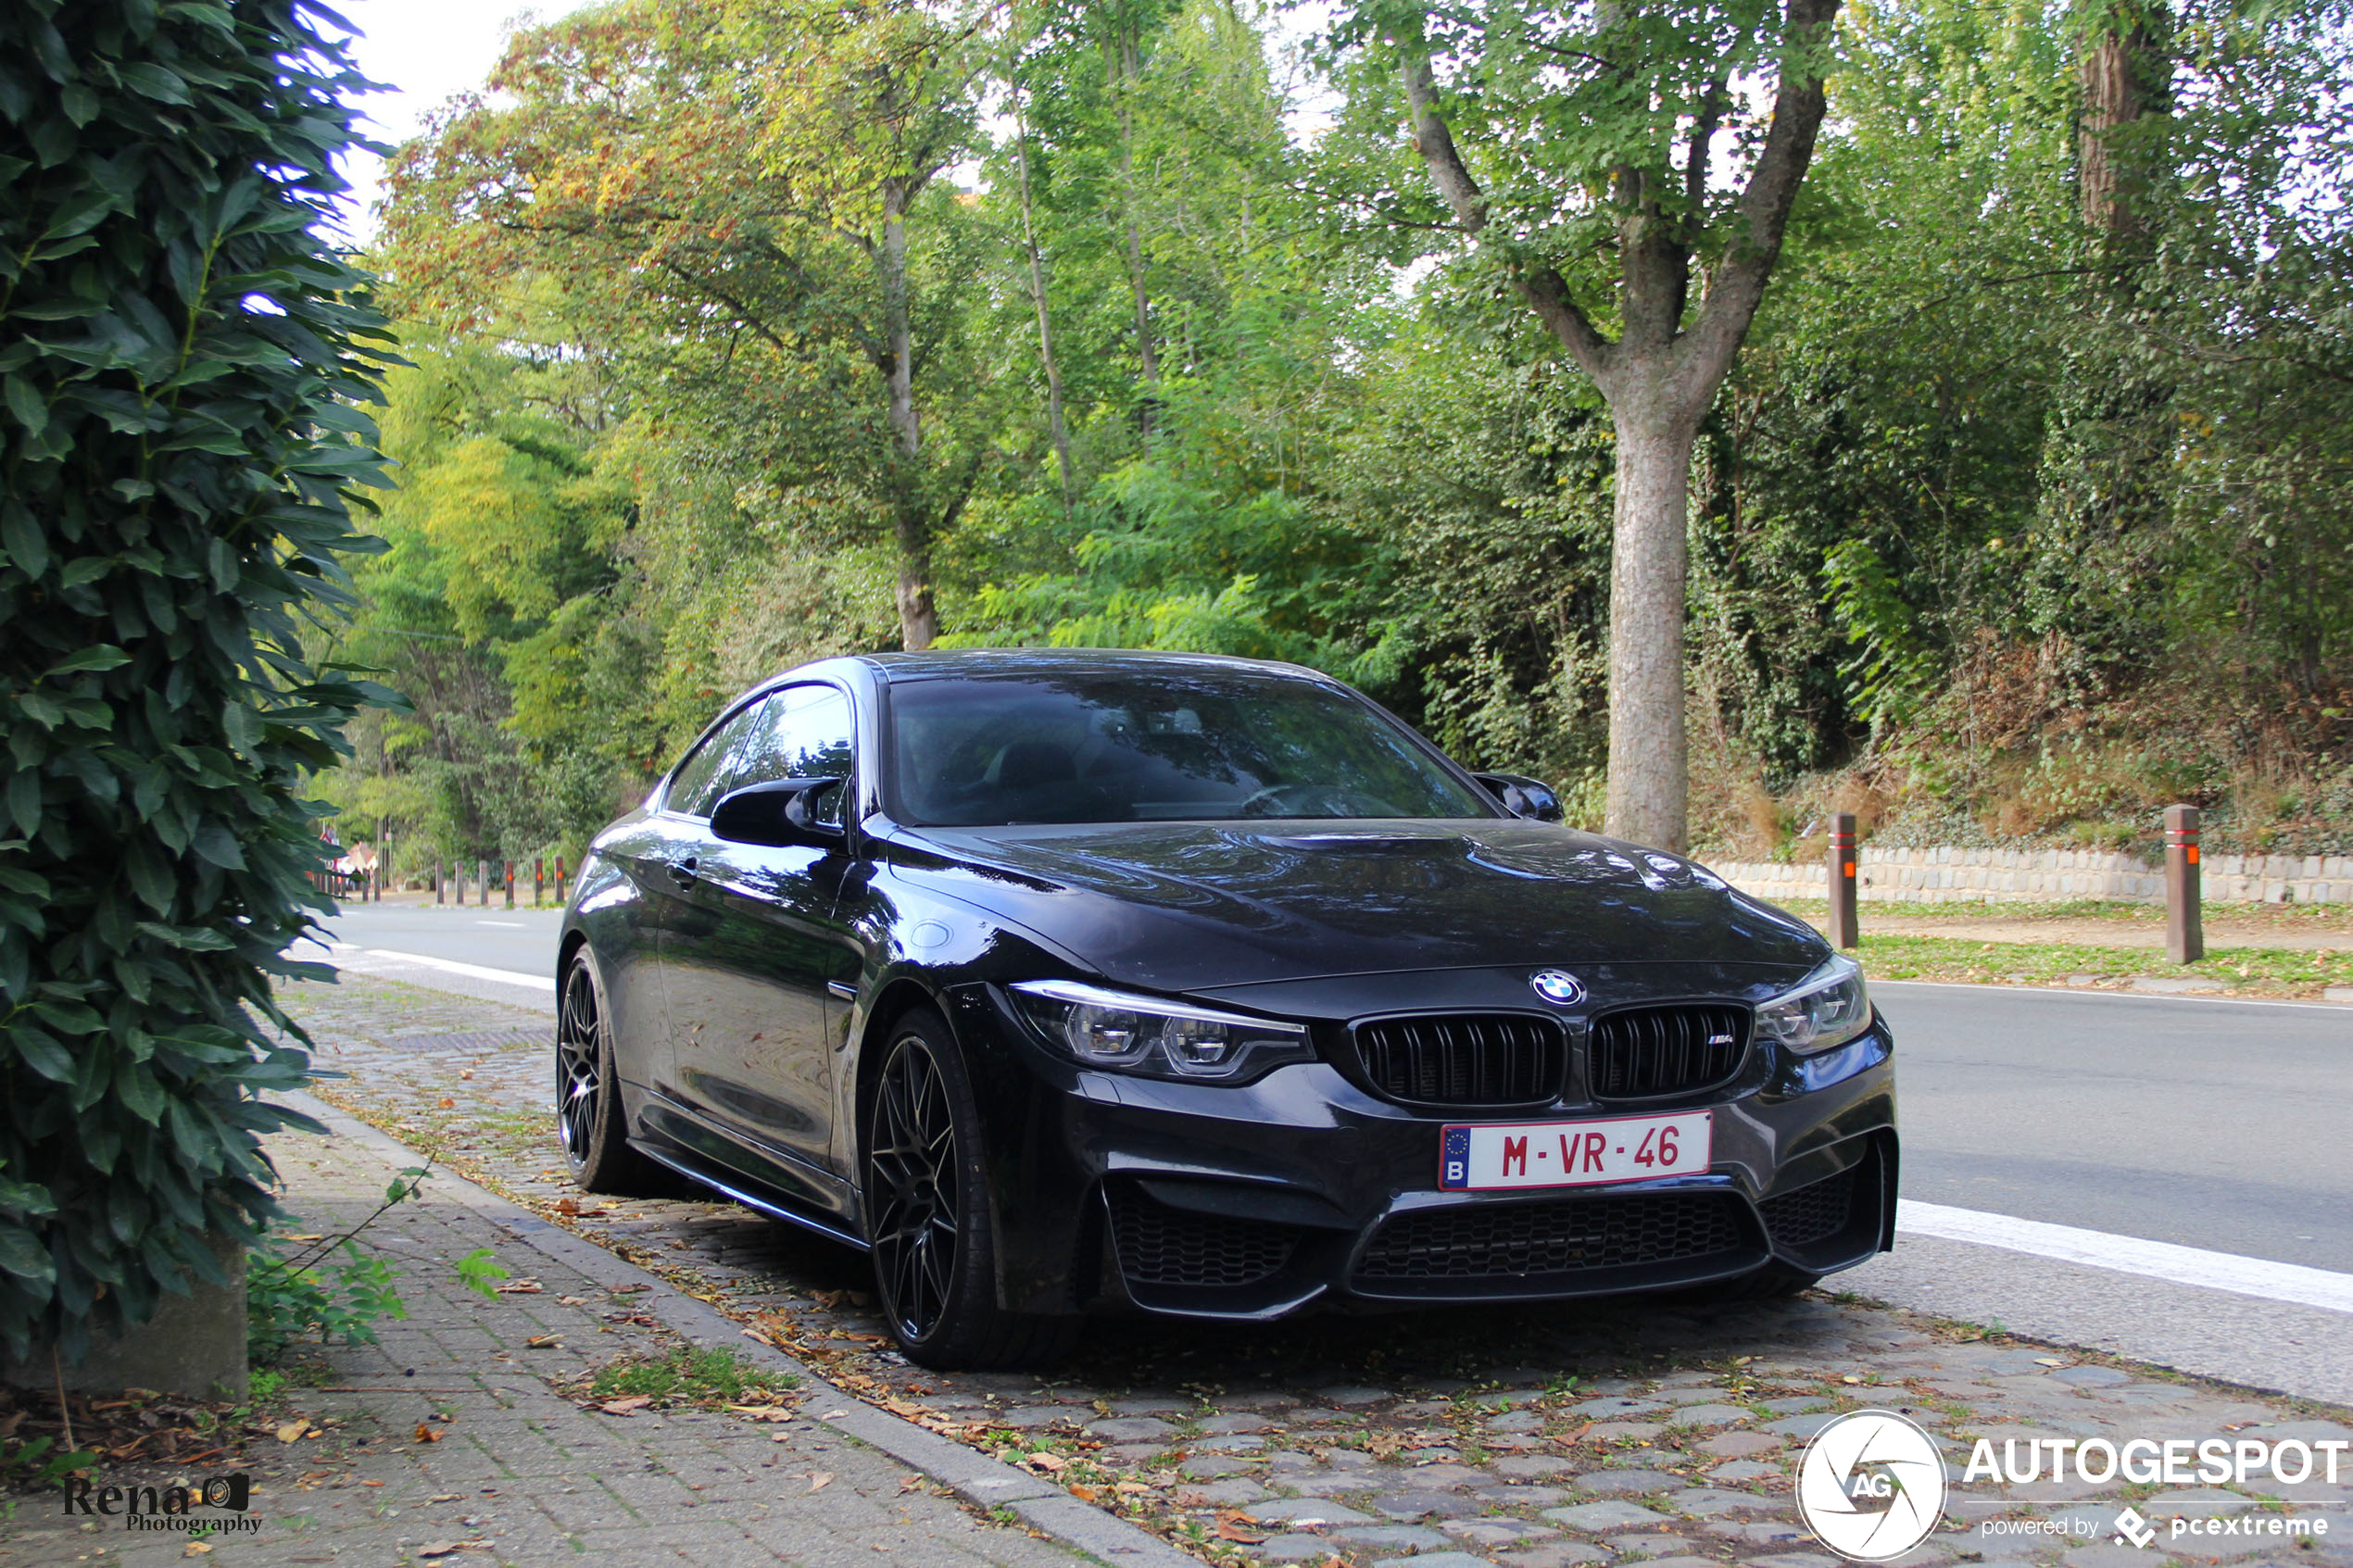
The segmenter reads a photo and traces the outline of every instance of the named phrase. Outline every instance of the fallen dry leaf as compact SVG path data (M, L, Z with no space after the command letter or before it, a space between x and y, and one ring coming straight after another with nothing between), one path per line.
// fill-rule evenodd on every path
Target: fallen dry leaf
M1129 1481L1117 1483L1114 1489L1121 1494L1131 1495L1143 1495L1151 1493L1156 1489L1146 1484Z
M603 1401L598 1408L607 1413L626 1416L653 1404L652 1398L646 1396L630 1396Z
M774 1348L774 1342L770 1336L757 1329L744 1326L739 1332L745 1336L768 1347Z
M814 1492L832 1483L836 1478L834 1473L815 1472L809 1475L811 1492Z
M202 1540L190 1540L183 1549L183 1557L195 1557L210 1553L213 1549L211 1543Z
M525 1342L526 1348L560 1348L560 1336L556 1334L545 1334L531 1336Z
M455 1099L448 1097L443 1097L437 1101L440 1109L454 1109L456 1105Z
M520 1278L500 1282L494 1287L497 1294L534 1294L543 1292L544 1286L536 1278Z
M1069 1461L1051 1452L1039 1451L1029 1454L1025 1461L1031 1468L1050 1473L1057 1473L1066 1468Z
M1253 1545L1262 1543L1267 1538L1264 1531L1254 1529L1245 1516L1237 1516L1230 1518L1221 1518L1214 1532L1218 1538L1228 1541Z
M903 1493L918 1489L924 1484L924 1478L919 1475L910 1475L902 1479L899 1490Z
M413 1439L421 1443L434 1443L442 1440L442 1434L434 1430L428 1424L421 1422L414 1429Z
M275 1435L282 1443L291 1444L301 1438L308 1429L308 1423L301 1418L279 1425L275 1430Z
M461 1081L471 1081L474 1075L472 1070L472 1069L462 1070L459 1075Z
M1086 1485L1073 1483L1068 1489L1072 1495L1083 1501L1092 1503L1098 1500L1100 1494L1097 1488Z

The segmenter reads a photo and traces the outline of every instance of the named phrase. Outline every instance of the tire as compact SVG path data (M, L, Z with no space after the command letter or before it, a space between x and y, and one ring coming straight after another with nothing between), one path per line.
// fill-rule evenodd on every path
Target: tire
M977 1104L963 1060L943 1019L918 1008L890 1024L863 1138L867 1224L878 1294L888 1327L911 1361L937 1370L971 1370L1049 1362L1067 1353L1078 1339L1078 1320L1014 1314L998 1306L995 1248Z
M555 1084L559 1135L570 1175L583 1190L606 1196L676 1198L690 1193L689 1183L628 1146L626 1119L620 1101L611 1032L602 987L586 947L577 949L565 968L560 1000L555 1051Z

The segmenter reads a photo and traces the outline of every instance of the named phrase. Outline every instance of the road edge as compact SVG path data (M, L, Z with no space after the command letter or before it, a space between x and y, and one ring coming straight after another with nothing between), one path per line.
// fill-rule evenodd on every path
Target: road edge
M1202 1568L1202 1560L1043 1479L868 1404L788 1353L750 1336L741 1325L657 1275L593 1241L535 1215L447 1167L434 1169L437 1191L492 1223L519 1244L580 1273L609 1290L639 1286L649 1293L642 1298L663 1323L698 1347L725 1348L837 1395L847 1409L818 1413L824 1424L878 1449L983 1510L1006 1510L1034 1530L1106 1568ZM364 1146L399 1168L428 1163L430 1159L373 1126L297 1089L272 1096L274 1101L319 1120L336 1136Z

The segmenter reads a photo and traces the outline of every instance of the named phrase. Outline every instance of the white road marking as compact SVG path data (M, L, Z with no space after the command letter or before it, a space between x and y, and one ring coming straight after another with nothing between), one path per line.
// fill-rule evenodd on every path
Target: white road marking
M1996 1248L2064 1261L2253 1297L2353 1313L2353 1274L1901 1198L1897 1208L1898 1231Z
M478 920L475 923L481 925L512 929L529 929L527 922L487 920Z
M453 973L553 993L558 988L552 977L492 968L428 956L386 949L368 948L362 950L370 955L423 966Z

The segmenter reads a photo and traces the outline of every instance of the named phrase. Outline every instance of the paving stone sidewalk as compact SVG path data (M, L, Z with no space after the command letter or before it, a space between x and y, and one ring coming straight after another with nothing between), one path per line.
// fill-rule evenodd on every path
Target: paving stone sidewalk
M2327 1479L2222 1487L1959 1483L1975 1438L2353 1438L2353 1411L2220 1386L1817 1292L1795 1301L1721 1307L1679 1301L1322 1318L1261 1328L1105 1323L1068 1364L1022 1374L948 1375L909 1367L887 1345L856 1255L726 1204L586 1199L565 1182L553 1139L548 1015L350 975L340 987L302 987L293 1001L319 1041L321 1063L350 1073L323 1091L345 1108L598 1243L668 1276L801 1357L858 1396L1038 1473L1216 1562L1412 1563L1415 1568L1566 1568L1643 1561L1648 1568L1831 1568L1795 1512L1791 1474L1804 1439L1845 1409L1894 1408L1922 1424L1944 1446L1955 1486L1946 1529L1901 1561L1905 1568L1981 1560L2103 1568L2227 1561L2353 1568L2353 1461ZM2334 1533L2301 1541L2174 1537L2169 1521L2245 1511L2323 1515ZM2115 1545L2114 1520L2128 1503L2160 1526L2149 1549ZM2055 1535L1982 1529L1986 1521L2062 1520Z
M0 1525L0 1564L180 1563L193 1555L217 1564L572 1564L592 1557L626 1568L673 1562L711 1568L786 1563L819 1568L1084 1568L1079 1558L1022 1528L985 1519L898 1461L836 1432L821 1418L839 1399L819 1385L761 1407L761 1420L693 1409L641 1409L623 1416L587 1409L562 1390L624 1358L662 1356L685 1343L654 1316L645 1286L621 1288L530 1249L429 1177L417 1198L394 1207L364 1233L365 1244L392 1261L408 1318L383 1323L378 1345L331 1348L307 1361L311 1378L290 1387L281 1436L247 1452L253 1534L212 1536L192 1549L186 1534L131 1531L121 1516L92 1524L66 1517L53 1494L22 1496ZM287 1133L271 1140L294 1210L309 1232L333 1236L378 1206L394 1166L353 1141ZM507 1292L486 1299L459 1284L456 1261L484 1246L511 1272ZM94 1480L170 1484L178 1476L98 1474Z

